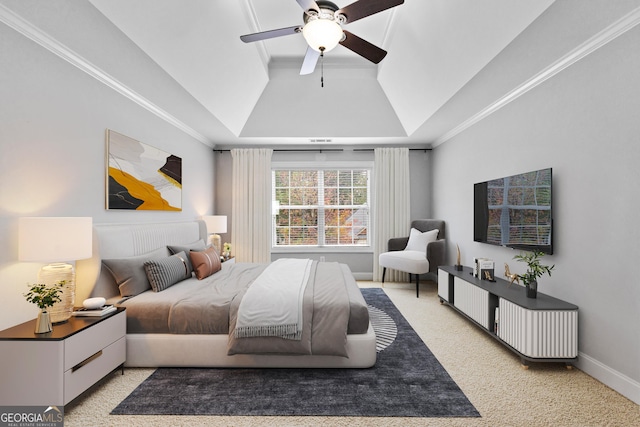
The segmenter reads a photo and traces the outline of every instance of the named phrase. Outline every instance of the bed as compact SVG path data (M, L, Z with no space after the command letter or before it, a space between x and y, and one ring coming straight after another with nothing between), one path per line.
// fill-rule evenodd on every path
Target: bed
M296 340L272 339L268 337L241 338L234 331L239 318L239 305L251 289L272 265L224 262L220 271L200 280L194 276L160 291L146 290L132 297L123 298L110 264L113 260L122 261L135 265L151 253L161 253L169 248L175 251L186 250L197 242L205 242L207 237L206 225L201 221L146 224L94 224L93 258L77 262L76 301L80 302L89 297L105 297L108 302L127 308L127 357L125 366L134 367L257 367L280 368L365 368L373 366L376 360L375 334L369 320L365 301L348 267L344 264L309 262L306 271L312 271L318 283L306 287L299 297L307 303L312 300L315 314L300 316L305 319ZM342 341L333 351L331 339L314 339L321 336L317 325L308 320L315 317L318 323L327 324L337 316L328 308L319 308L318 298L335 298L331 283L337 274L344 282L341 304L347 311ZM246 343L265 341L267 347L257 351ZM213 312L223 323L208 320Z

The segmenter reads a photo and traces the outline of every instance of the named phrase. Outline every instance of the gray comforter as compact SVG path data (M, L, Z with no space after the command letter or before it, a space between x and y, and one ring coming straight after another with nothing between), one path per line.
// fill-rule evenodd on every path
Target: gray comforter
M270 353L291 354L305 354L347 356L346 348L347 330L350 309L348 296L342 268L339 263L321 263L313 262L309 282L305 290L303 301L303 327L301 340L293 340L276 337L264 337L236 338L232 332L235 326L241 298L235 298L231 305L229 342L228 354L266 354Z
M219 272L201 281L194 278L181 282L161 292L148 291L121 303L127 310L127 333L222 334L229 334L229 354L256 353L320 354L346 356L346 335L367 333L369 323L368 311L363 297L348 267L342 263L314 263L313 277L304 293L302 341L295 341L274 337L235 338L233 332L239 303L246 290L265 268L265 264L242 263L227 265Z

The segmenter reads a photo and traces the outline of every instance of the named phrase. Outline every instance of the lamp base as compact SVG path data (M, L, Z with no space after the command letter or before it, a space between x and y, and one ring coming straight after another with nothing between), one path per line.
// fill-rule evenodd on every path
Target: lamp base
M221 256L221 248L222 250L221 241L221 236L217 234L211 234L209 239L209 243L215 248L217 254Z
M38 275L38 282L50 286L58 283L64 281L63 291L60 296L61 300L48 309L49 315L52 323L62 323L67 321L72 315L75 299L75 272L72 265L65 263L54 263L42 267Z

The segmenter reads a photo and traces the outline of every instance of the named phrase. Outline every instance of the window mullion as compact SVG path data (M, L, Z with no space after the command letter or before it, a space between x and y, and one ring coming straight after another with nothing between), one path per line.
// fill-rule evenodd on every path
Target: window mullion
M317 204L318 206L318 246L325 246L325 226L324 197L324 170L318 170L318 180L317 184L318 196Z

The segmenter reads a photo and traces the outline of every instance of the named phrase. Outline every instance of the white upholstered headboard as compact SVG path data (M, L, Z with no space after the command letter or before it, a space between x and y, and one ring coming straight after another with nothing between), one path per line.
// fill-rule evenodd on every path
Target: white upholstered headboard
M97 296L108 298L119 296L112 275L107 271L102 271L101 259L124 258L140 255L161 247L191 243L200 239L207 241L207 235L206 224L201 220L186 222L150 223L126 224L93 224L93 254L91 258L76 262L76 300L75 305L79 305L87 298Z

